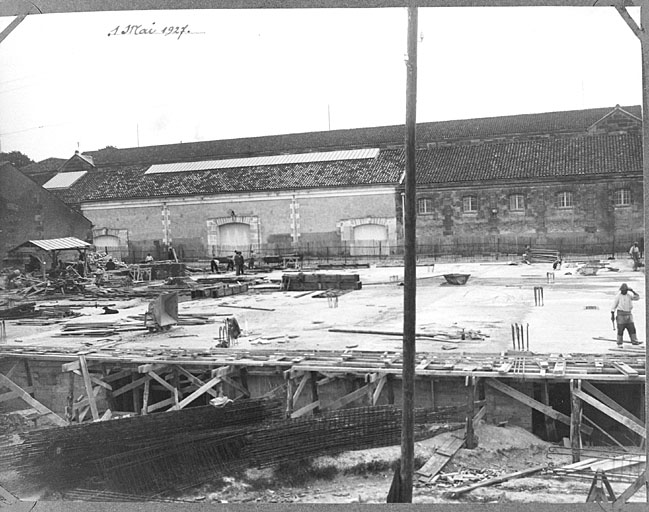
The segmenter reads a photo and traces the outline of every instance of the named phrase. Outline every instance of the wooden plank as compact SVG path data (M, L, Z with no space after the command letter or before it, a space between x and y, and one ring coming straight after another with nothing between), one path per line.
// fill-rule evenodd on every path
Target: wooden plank
M96 377L95 377L91 374L89 374L89 375L91 382L110 391L112 391L112 386L111 386L100 379ZM82 372L79 370L75 370L70 373L72 373L81 376L82 376Z
M333 402L327 406L322 408L325 410L336 410L341 408L348 404L353 402L366 395L367 395L369 385L366 385L352 392Z
M384 374L378 381L372 395L372 405L376 405L387 380L386 376Z
M147 375L128 384L117 390L112 391L112 396L115 397L138 387L150 381L151 377L147 374Z
M64 373L76 370L80 370L80 364L78 360L76 360L71 362L62 364L62 372Z
M442 469L464 444L465 442L464 438L457 438L453 436L448 441L437 449L435 453L431 457L415 474L419 476L419 480L425 482L431 479Z
M467 486L457 488L443 493L443 496L447 498L456 498L470 491L478 488L492 485L513 479L537 473L545 469L544 465L539 467L529 468L524 470L499 476L491 479L486 480Z
M222 381L221 377L214 377L191 394L186 397L181 401L169 410L179 410L183 408L197 398L206 393L208 389L210 389Z
M155 381L159 383L173 394L178 390L170 384L156 373L154 371L150 371L146 373L148 374L147 375L151 376Z
M214 378L219 378L227 376L235 372L235 367L232 365L226 365L228 366L223 366L219 368L211 370L211 377Z
M185 369L180 366L176 366L176 369L185 376L187 377L191 384L197 388L199 388L206 383L201 380L195 376ZM213 397L217 397L218 396L217 392L212 389L207 389L209 390L205 391Z
M295 411L291 414L291 418L297 418L302 416L320 407L320 402L321 401L317 400Z
M155 403L147 407L147 413L155 411L168 406L173 405L173 406L177 405L177 398L175 395L171 397Z
M612 366L616 368L622 373L627 376L632 378L640 376L638 372L627 364L623 362L619 361L611 361Z
M579 389L575 389L573 393L583 401L594 407L610 417L614 419L645 439L646 437L646 433L644 424L639 424L633 421L604 404L598 400Z
M99 420L99 415L94 393L87 365L87 362L84 355L79 355L78 357L80 365L87 397L89 401L90 410L92 415L93 420Z
M15 391L11 391L0 395L0 403L10 400L15 399L17 399L21 398L21 394ZM31 387L26 387L22 389L29 394L33 393L33 386Z
M310 373L305 373L302 378L293 396L293 402L296 403L300 395L301 394L310 378Z
M107 375L102 378L105 383L109 383L119 379L126 378L132 375L136 371L133 369L127 369L111 374Z
M107 409L104 413L99 420L100 421L105 421L111 419L112 415L112 413L110 409Z
M618 404L588 381L582 381L582 390L591 395L609 407L633 421L641 425L645 423L637 417Z
M4 375L0 374L0 384L8 388L12 391L18 393L19 397L29 405L40 413L44 414L59 426L67 426L69 423L34 398L28 393Z
M573 462L578 462L581 457L581 446L582 446L580 429L581 425L582 402L579 398L576 392L579 391L578 382L571 380L570 385L571 394L570 439L572 458Z
M0 496L4 502L6 504L10 505L20 501L19 499L7 490L4 487L0 486Z
M138 372L141 373L148 373L152 371L159 371L168 366L166 363L150 363L146 364L140 365L138 367Z
M582 418L589 423L611 441L619 447L624 451L629 451L629 449L623 445L617 440L591 419L589 417L582 413Z
M224 376L225 377L221 377L222 382L227 384L234 388L242 393L244 397L249 397L250 395L249 391L239 383L233 380L232 378Z
M551 407L547 406L495 379L491 378L484 381L493 388L548 416L569 426L570 426L570 417L555 410ZM591 435L593 431L592 427L581 425L580 431L588 435Z
M146 415L148 413L148 409L149 405L148 406L150 391L150 386L151 380L150 375L149 377L144 384L143 400L143 404L141 412L142 415Z

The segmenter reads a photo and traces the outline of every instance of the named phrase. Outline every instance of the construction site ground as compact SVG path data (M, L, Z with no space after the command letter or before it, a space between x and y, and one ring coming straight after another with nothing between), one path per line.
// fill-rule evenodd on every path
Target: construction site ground
M417 268L417 333L438 334L447 340L417 339L417 352L499 353L512 348L512 324L522 324L529 333L529 352L553 354L586 353L610 354L617 349L609 309L620 284L624 282L641 294L634 308L639 340L645 341L644 271L633 272L630 259L611 260L593 276L578 272L584 261L564 261L562 268L554 271L550 263L524 264L518 261L419 264ZM172 327L168 332L127 331L111 337L126 354L131 349L209 349L218 343L219 327L226 314L235 316L243 332L236 342L236 349L400 351L403 325L403 266L372 266L368 268L329 270L333 273L358 273L363 289L345 292L333 300L312 297L318 292L288 292L263 286L239 295L220 298L180 299L179 312L213 316L213 322ZM260 471L251 469L177 496L182 500L207 502L384 503L400 453L399 445L314 459L308 465ZM493 477L533 467L569 464L570 451L545 442L519 427L479 424L477 449L461 449L443 470L442 475L455 473L460 483L463 472L470 475L492 470ZM584 503L591 481L572 477L559 477L543 472L478 489L452 500L443 494L451 488L442 482L415 486L414 502L515 502ZM122 318L140 326L142 322L128 317L145 314L149 298L80 300L61 297L41 303L80 306L80 316L49 325L21 325L8 321L6 343L13 346L92 347L97 338L59 336L64 322L113 323ZM449 436L461 435L461 431L444 433L416 444L416 465L421 466ZM454 273L471 274L466 285L452 285L442 276ZM258 278L279 284L283 270L258 274ZM618 495L631 481L612 483ZM102 315L102 306L109 304L119 313ZM534 287L543 287L542 304L534 292ZM638 492L631 501L645 501L644 491ZM212 276L193 273L193 278ZM354 331L333 333L331 329ZM367 334L360 331L374 331L380 334ZM40 498L57 499L46 494Z

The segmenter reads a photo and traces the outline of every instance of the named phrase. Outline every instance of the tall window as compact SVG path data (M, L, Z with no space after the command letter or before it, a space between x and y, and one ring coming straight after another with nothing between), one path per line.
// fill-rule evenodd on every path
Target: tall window
M510 211L523 211L525 207L524 204L524 196L521 194L515 194L510 195L509 206Z
M418 214L428 214L433 213L433 203L432 199L428 198L420 198L417 202L417 208Z
M627 206L631 205L631 191L628 189L617 189L614 194L614 206Z
M474 213L478 211L478 201L477 196L463 196L463 212L468 213Z
M556 204L557 208L573 208L573 193L569 191L564 191L557 194L556 199Z

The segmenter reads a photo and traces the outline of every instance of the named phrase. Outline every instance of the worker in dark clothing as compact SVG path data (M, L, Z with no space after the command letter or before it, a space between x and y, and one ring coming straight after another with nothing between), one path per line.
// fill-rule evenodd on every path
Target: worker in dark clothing
M218 259L217 261L216 257L213 257L210 263L212 273L220 273Z
M235 251L234 262L235 271L236 275L240 275L244 274L244 259L241 252L239 251Z
M105 269L109 271L114 270L116 269L116 265L112 258L110 258L106 264Z

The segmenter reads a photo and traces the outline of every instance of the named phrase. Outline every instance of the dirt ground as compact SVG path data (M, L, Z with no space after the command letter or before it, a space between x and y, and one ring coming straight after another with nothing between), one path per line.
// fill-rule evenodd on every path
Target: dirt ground
M524 502L585 503L592 479L556 476L550 469L571 463L571 457L568 451L541 440L521 428L512 426L500 427L482 423L476 429L480 444L474 450L461 449L442 470L442 474L460 473L490 475L494 477L534 467L545 468L540 473L473 490L454 499L444 495L455 488L474 483L469 480L452 485L441 481L431 484L415 484L412 503L491 503ZM248 502L271 503L385 503L400 454L400 445L315 458L306 465L295 464L293 468L281 468L274 470L250 470L243 475L228 477L217 483L202 486L177 497L185 500L218 503L241 503ZM415 444L415 467L419 468L449 437L461 435L461 431L444 433ZM611 482L616 497L631 484L623 482ZM646 502L642 491L633 497L632 502Z

